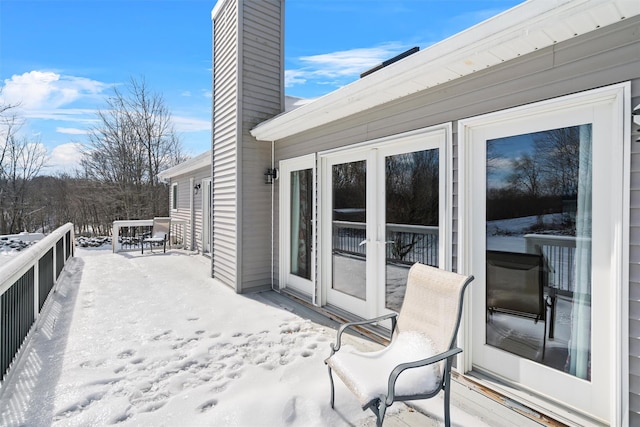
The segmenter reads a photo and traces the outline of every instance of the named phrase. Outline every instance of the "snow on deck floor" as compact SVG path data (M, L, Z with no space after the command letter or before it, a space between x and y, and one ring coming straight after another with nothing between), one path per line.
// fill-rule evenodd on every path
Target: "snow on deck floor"
M63 274L29 346L0 392L0 426L80 426L93 425L152 426L363 426L376 425L371 411L362 412L357 400L336 380L336 411L329 407L329 380L323 360L329 355L329 344L335 337L334 330L309 321L256 295L242 296L208 277L209 262L208 258L179 251L152 254L124 253L114 254L106 250L76 249L76 255ZM411 425L417 417L402 404L395 404L390 410L389 425ZM453 425L482 425L478 419L454 410ZM374 345L349 337L353 344L366 347ZM431 420L418 416L421 425Z

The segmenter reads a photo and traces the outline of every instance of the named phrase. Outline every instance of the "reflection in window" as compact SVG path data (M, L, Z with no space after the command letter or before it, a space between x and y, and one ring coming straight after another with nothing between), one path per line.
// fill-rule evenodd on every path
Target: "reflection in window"
M591 285L592 175L591 124L576 126L502 138L487 141L486 181L486 257L487 263L486 290L487 321L486 336L487 344L590 381L591 329Z
M426 150L389 156L385 158L385 175L386 257L385 304L386 308L396 311L400 310L404 298L409 267L416 262L438 267L439 231L439 154L437 149Z
M307 279L311 279L312 218L313 186L311 169L305 169L291 172L291 210L290 214L291 222L291 274Z
M332 285L334 289L363 300L366 296L366 247L365 243L366 237L366 161L361 161L332 165L332 198L333 202L332 211L332 245L333 278Z

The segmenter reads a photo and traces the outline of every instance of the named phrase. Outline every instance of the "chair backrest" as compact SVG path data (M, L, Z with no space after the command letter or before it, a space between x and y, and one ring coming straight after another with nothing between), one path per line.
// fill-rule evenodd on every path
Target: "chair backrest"
M406 293L398 318L396 334L407 331L416 331L427 335L434 343L436 354L448 350L454 346L461 316L464 292L468 284L473 280L473 276L466 276L417 263L411 267L408 276Z
M170 230L171 217L154 217L153 222L152 237L157 238L164 238L169 235Z
M498 251L487 251L486 255L487 261L486 279L487 309L537 319L545 319L544 291L545 279L548 274L545 267L543 254L535 254Z

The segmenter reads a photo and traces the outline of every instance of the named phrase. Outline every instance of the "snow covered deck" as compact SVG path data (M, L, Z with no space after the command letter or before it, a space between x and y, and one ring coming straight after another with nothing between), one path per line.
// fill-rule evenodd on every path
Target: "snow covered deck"
M345 387L337 384L336 411L329 408L329 380L323 360L329 355L329 343L335 339L335 325L288 299L272 292L242 296L208 277L209 259L180 250L169 250L166 254L112 253L110 249L79 249L62 275L27 348L0 391L0 426L85 425L131 425L327 426L376 425L372 414L362 411L357 401ZM399 403L391 408L384 426L439 425L443 404L438 398L419 407L421 411L433 410L435 420ZM481 420L453 406L451 419L456 426L483 426ZM378 349L379 345L351 336L349 341L360 348Z

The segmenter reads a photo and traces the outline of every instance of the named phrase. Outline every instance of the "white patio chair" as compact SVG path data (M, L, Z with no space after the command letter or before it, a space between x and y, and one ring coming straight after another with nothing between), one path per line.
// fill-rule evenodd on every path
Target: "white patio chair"
M446 426L450 426L450 372L454 356L463 350L455 346L462 309L465 289L472 280L474 276L465 276L417 263L411 267L408 276L406 294L399 315L393 313L373 319L343 324L338 330L336 343L331 345L331 355L325 361L328 367L331 384L331 407L334 407L335 392L332 371L337 375L358 399L364 410L371 409L377 416L377 426L381 426L387 409L393 402L431 398L444 390L444 418ZM362 352L346 347L341 353L341 336L349 327L371 323L378 323L387 319L392 319L392 333L390 345L377 352Z
M157 217L153 219L153 226L151 236L143 239L142 242L142 255L144 252L144 248L145 244L149 243L152 253L153 251L153 245L162 243L163 247L163 252L166 253L166 245L169 238L170 233L170 229L171 217Z

